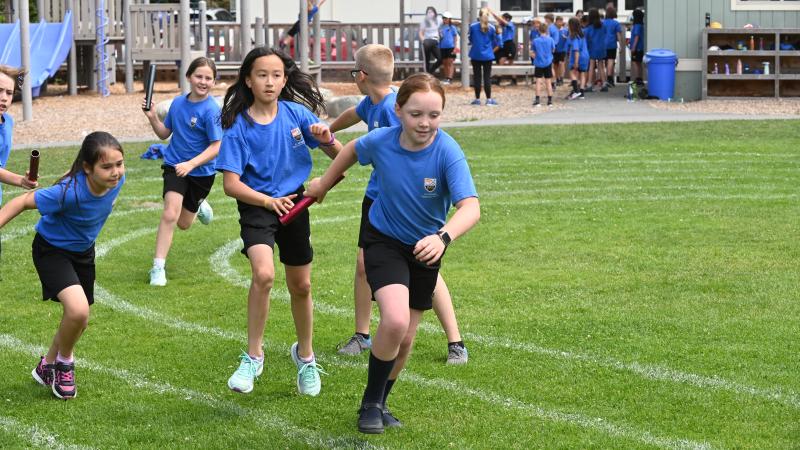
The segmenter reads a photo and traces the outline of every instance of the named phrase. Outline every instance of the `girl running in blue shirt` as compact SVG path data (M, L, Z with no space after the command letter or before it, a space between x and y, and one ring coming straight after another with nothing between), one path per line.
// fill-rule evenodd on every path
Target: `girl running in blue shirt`
M78 155L69 171L51 187L23 194L13 199L0 210L0 229L25 210L37 209L42 216L37 225L32 247L33 261L42 285L43 300L52 300L62 303L63 315L58 330L46 355L42 357L32 372L33 378L39 383L50 387L55 396L62 399L70 399L76 396L73 349L87 327L90 307L94 303L95 259L95 241L111 211L125 179L125 171L123 150L115 138L106 132L93 132L84 139Z
M191 93L174 98L163 123L159 119L154 108L144 110L146 100L143 100L143 111L157 136L163 140L172 136L169 144L164 152L163 179L163 190L164 208L157 232L154 261L150 273L150 285L165 286L167 282L165 268L165 261L171 246L175 225L182 230L188 230L197 216L201 223L207 224L212 220L213 211L206 200L214 183L215 176L214 163L219 151L222 130L219 121L220 109L216 101L208 95L216 80L216 67L214 61L205 57L198 57L189 66L186 74Z
M419 73L406 78L397 95L396 108L402 126L380 128L348 143L322 177L312 180L306 193L322 200L336 178L356 162L372 165L377 174L379 193L369 212L369 222L365 240L365 265L369 283L380 310L380 320L370 355L367 384L359 413L358 430L364 433L383 433L384 427L399 426L400 422L388 411L386 400L410 353L423 312L432 308L432 298L443 254L447 246L474 226L479 219L480 209L474 184L464 155L458 143L445 132L438 129L445 101L444 91L438 80L428 74ZM448 221L447 213L452 203L458 209Z
M320 393L321 383L312 345L313 323L313 306L311 292L311 266L313 252L310 241L310 221L307 209L288 225L281 225L279 217L287 213L302 195L304 182L310 174L312 162L308 148L320 147L332 159L336 154L334 136L312 111L322 111L324 100L311 76L302 72L292 59L281 51L260 46L247 54L239 71L238 80L227 91L221 118L224 135L216 168L223 173L224 192L237 200L244 254L248 257L253 273L248 295L248 350L240 356L240 365L228 381L229 388L240 393L251 393L255 379L264 371L263 336L269 309L269 298L274 279L273 246L277 244L284 269L298 341L291 346L291 356L298 369L297 386L301 394L315 396Z

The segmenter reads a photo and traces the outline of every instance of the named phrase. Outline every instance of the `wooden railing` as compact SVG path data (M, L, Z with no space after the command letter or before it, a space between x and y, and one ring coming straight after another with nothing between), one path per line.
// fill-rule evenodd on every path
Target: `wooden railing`
M75 40L94 40L96 31L96 0L73 0L74 9L73 20L73 32ZM105 33L107 38L111 40L122 40L125 32L123 2L122 0L106 0L105 7L108 20ZM44 7L39 16L52 23L62 21L67 8L65 0L43 0ZM130 0L131 5L135 4L138 0Z

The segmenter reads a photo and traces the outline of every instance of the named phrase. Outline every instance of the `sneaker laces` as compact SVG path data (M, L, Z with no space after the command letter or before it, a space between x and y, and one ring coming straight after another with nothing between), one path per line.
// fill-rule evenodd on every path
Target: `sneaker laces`
M69 383L74 382L74 370L69 370L63 371L59 370L58 372L57 370L57 379L59 383Z
M358 341L359 336L357 335L352 335L347 341L337 344L337 349L341 349L349 346L353 343L359 344Z
M239 368L237 369L237 373L243 372L251 378L255 378L257 375L257 370L258 362L254 359L247 353L243 351L240 357L241 362Z
M308 363L303 363L298 372L303 384L313 383L315 380L315 375L320 374L328 375L320 365L316 363L316 360Z
M461 357L463 354L463 349L457 345L453 345L449 346L448 356L451 357L458 358L456 357Z

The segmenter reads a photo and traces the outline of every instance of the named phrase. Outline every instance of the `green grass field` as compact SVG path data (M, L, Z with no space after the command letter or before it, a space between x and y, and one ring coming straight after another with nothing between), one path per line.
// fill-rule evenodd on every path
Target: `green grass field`
M375 437L356 432L356 412L366 379L366 358L336 356L335 346L352 332L352 284L358 216L368 170L359 167L312 212L314 247L315 349L327 375L319 398L298 397L289 349L295 337L281 270L268 324L265 372L250 395L231 393L225 385L245 344L245 311L249 264L239 251L236 203L223 195L219 177L210 199L217 217L212 224L177 233L167 265L168 287L155 289L147 284L159 214L161 185L159 163L137 159L147 144L126 144L128 181L97 243L97 300L88 330L76 348L79 396L71 402L58 401L29 375L55 330L62 311L57 303L44 303L29 251L37 212L27 212L2 230L0 349L0 447L177 448L303 448L307 447L452 448L800 448L800 303L798 299L800 249L800 165L796 121L597 126L556 126L452 129L467 154L481 199L482 219L478 226L449 249L443 268L470 353L468 366L446 367L446 341L433 314L427 314L412 357L389 402L405 426ZM42 183L49 184L68 167L78 149L46 149L41 163ZM13 151L8 168L24 172L26 153ZM316 173L328 165L315 151ZM4 202L20 190L6 187Z

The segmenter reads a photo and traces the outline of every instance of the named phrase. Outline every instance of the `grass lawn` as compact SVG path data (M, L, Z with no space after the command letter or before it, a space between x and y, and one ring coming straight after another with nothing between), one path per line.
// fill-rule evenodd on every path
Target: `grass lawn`
M366 357L338 357L335 346L353 332L352 283L360 205L369 170L358 167L311 212L314 248L315 350L326 372L320 397L298 397L289 349L295 338L282 271L278 270L268 326L265 371L250 395L231 393L225 385L245 344L248 261L241 255L235 201L224 196L219 176L210 198L216 217L212 224L177 233L167 264L168 286L159 289L147 285L160 209L160 163L137 159L148 144L126 144L128 180L98 241L96 300L88 330L76 348L79 397L69 402L57 401L28 374L51 339L61 315L60 305L40 302L40 286L29 253L37 212L26 212L3 229L0 308L0 447L183 448L301 448L308 447L457 448L796 448L800 445L800 303L798 299L800 244L800 156L796 121L472 128L451 130L467 154L481 199L482 219L478 226L449 249L442 268L455 301L460 326L471 355L468 366L446 367L446 340L433 314L427 314L412 357L389 401L404 427L376 437L356 432L356 412L366 380ZM77 148L43 150L40 181L49 184L69 167ZM27 152L13 151L7 168L23 173ZM315 151L315 175L329 164ZM5 186L4 203L20 190Z

